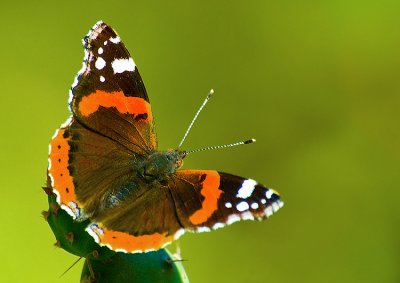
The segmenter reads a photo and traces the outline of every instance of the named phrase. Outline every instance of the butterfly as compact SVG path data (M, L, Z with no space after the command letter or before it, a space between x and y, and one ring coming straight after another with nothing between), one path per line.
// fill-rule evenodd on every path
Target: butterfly
M153 114L146 90L136 65L117 33L107 24L101 21L96 23L83 40L85 55L82 68L78 73L71 88L69 104L72 115L56 132L49 145L49 155L48 176L59 205L76 221L91 220L86 230L100 246L106 246L115 251L133 253L157 250L177 239L185 232L202 232L217 229L241 220L260 220L270 216L284 205L278 193L260 184L253 180L213 170L202 170L180 169L183 160L189 152L180 150L159 151Z

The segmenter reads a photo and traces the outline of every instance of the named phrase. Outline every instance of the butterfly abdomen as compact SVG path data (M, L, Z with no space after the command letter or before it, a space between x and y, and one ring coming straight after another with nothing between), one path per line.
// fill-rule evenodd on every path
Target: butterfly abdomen
M127 200L131 194L133 194L138 187L137 183L133 181L130 182L126 184L125 184L119 188L114 189L107 197L105 201L105 205L104 205L106 209L114 207L118 205L122 202Z

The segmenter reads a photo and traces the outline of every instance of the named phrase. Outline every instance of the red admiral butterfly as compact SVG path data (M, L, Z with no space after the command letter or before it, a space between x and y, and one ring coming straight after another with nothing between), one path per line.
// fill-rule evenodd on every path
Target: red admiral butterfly
M182 235L185 231L200 232L213 230L240 220L255 219L260 220L270 216L283 205L278 193L252 180L212 170L180 170L183 158L190 152L178 150L158 151L154 120L148 96L138 70L126 47L113 29L103 22L98 22L83 40L85 55L82 68L79 72L71 88L69 104L72 115L56 132L50 144L48 174L59 205L77 221L90 219L91 223L86 230L101 246L108 246L111 250L133 253L160 249Z

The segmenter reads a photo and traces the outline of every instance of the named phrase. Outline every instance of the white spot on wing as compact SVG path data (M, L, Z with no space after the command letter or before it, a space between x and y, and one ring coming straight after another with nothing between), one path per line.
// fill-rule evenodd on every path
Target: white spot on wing
M106 41L104 41L104 45L107 45L108 42Z
M104 232L98 225L94 224L90 224L85 230L91 235L96 242L96 243L100 243L100 238L99 236L104 234ZM111 246L110 249L112 249Z
M252 209L258 209L259 205L258 203L252 203L251 206Z
M245 212L240 215L242 220L254 220L254 215L249 211L247 211Z
M232 208L232 204L230 202L226 202L225 205L226 208Z
M110 37L110 39L109 40L115 44L117 44L121 41L120 37L116 36L115 38Z
M52 163L50 157L48 159L48 170L50 173L51 166L52 168ZM53 176L49 173L50 181L51 179L51 185L53 189L54 187L54 180ZM51 153L51 146L49 143L49 153ZM54 192L54 189L53 190Z
M240 203L236 205L236 209L241 212L242 212L249 209L249 204L247 202L243 201L241 202Z
M241 188L239 189L237 194L236 197L245 199L249 197L250 197L254 190L256 185L257 185L257 182L251 179L245 179L247 180L243 181Z
M265 210L265 213L267 217L271 216L273 213L272 206L268 206Z
M52 164L50 156L52 151L52 149L51 142L48 147L49 147L48 167L49 176L51 181L51 186L53 189L53 191L56 195L56 200L59 205L60 203L60 197L59 192L55 189L53 188L55 187L54 182L54 178L50 172L51 172ZM52 138L52 141L58 134L59 130L58 128Z
M127 250L120 248L119 249L115 249L115 253L116 252L128 253ZM113 250L111 246L109 245L104 245L106 246L110 249Z
M59 205L61 202L60 196L59 192L55 189L53 188L53 193L57 194L56 195L56 200ZM53 178L51 175L52 180L53 182ZM53 187L55 186L51 186Z
M213 230L220 229L218 228L222 228L226 225L225 224L217 222L218 223L215 223L212 227Z
M111 63L114 73L122 73L126 71L131 71L131 72L135 70L136 66L132 58L128 58L130 59L116 59Z
M279 207L278 203L274 202L273 204L272 202L272 206L273 212L277 212L279 210L280 206Z
M102 57L98 57L98 58L95 63L95 67L99 70L103 69L105 67L106 63L106 62Z
M235 214L231 214L233 215L229 215L227 219L227 225L229 225L236 222L241 220L240 216Z
M103 50L104 51L102 47L99 47L98 50L98 54L103 54Z
M100 76L100 80L101 82L105 82L105 77L104 76Z
M209 232L212 230L208 227L204 226L205 227L198 227L196 228L196 232L200 232L198 233L205 232Z
M74 211L68 206L64 204L61 204L60 207L65 211L75 220L77 217Z
M266 199L261 199L261 203L264 204L266 203Z
M267 199L271 199L271 198L274 193L272 190L268 189L265 194L267 198Z

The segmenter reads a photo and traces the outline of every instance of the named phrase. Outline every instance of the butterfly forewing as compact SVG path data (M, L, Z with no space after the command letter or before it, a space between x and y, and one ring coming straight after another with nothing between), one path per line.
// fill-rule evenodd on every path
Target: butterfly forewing
M157 148L157 141L151 108L146 91L137 67L121 39L113 29L102 21L95 25L84 39L85 56L82 69L78 74L71 90L71 99L70 104L73 114L79 122L91 129L120 143L135 152L147 153Z

